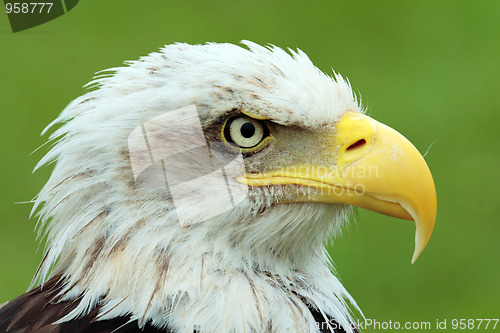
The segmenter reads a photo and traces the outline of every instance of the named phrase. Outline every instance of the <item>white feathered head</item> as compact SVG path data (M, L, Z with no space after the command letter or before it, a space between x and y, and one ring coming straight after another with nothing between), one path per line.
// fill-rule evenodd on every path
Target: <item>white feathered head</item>
M244 42L248 49L230 44L187 45L173 44L122 67L111 69L88 84L89 92L70 103L53 124L63 124L52 134L53 146L37 167L55 161L54 171L37 198L34 210L39 212L41 233L47 237L47 251L36 278L42 281L48 276L61 275L66 283L61 295L66 298L82 297L81 303L66 319L84 314L98 303L102 306L102 318L128 313L139 320L160 323L166 315L180 330L202 316L207 332L219 332L220 324L213 318L225 307L240 308L245 319L237 324L234 314L227 314L226 327L258 329L267 318L280 318L276 327L285 328L290 317L309 327L312 320L293 298L304 299L344 324L351 320L343 299L351 299L329 269L323 244L346 225L353 206L366 207L387 214L413 220L417 223L416 258L426 244L432 230L435 214L435 195L430 174L420 155L410 143L395 131L364 115L348 83L340 75L328 76L315 67L304 53ZM271 299L285 304L273 308Z

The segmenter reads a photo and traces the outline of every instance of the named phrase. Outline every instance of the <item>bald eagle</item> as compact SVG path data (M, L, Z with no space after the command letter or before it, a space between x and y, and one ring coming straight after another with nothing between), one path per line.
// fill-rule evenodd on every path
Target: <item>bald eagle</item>
M318 70L303 52L245 42L245 47L229 44L190 45L177 43L99 75L88 85L89 91L69 104L52 125L59 125L50 138L53 147L35 168L54 162L52 175L34 201L39 233L48 242L43 259L28 292L0 307L0 332L356 332L351 309L360 309L336 277L324 244L347 225L355 206L416 222L414 262L427 244L433 229L436 213L436 196L432 176L422 156L403 135L365 115L347 80L335 73L331 77Z

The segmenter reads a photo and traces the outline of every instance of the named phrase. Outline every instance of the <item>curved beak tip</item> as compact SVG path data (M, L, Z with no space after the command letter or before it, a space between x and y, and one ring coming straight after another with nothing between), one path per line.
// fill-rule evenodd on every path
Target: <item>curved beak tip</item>
M414 264L422 252L423 248L422 250L418 249L415 249L414 253L412 257L411 264Z
M432 234L434 228L435 222L435 216L436 210L434 210L434 218L426 220L422 220L418 219L416 222L415 246L415 249L412 258L411 263L414 264L421 254L425 248Z

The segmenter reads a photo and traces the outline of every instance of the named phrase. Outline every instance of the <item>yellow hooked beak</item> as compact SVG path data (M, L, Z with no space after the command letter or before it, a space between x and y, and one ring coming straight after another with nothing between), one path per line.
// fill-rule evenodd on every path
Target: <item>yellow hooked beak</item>
M359 113L347 112L337 125L337 131L332 142L325 149L329 155L338 157L336 165L331 167L318 165L296 165L266 173L253 173L239 177L238 181L253 186L285 185L290 184L310 187L316 189L315 194L294 198L293 202L316 202L348 204L368 209L391 216L416 221L415 249L412 260L413 264L425 247L431 235L436 218L437 202L434 183L428 167L418 150L403 136L391 128Z

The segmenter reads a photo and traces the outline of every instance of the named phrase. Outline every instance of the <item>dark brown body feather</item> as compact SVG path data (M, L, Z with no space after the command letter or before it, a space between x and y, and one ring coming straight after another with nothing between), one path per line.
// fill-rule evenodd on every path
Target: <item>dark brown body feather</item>
M131 321L128 316L119 317L109 320L96 320L100 308L96 307L88 314L80 318L59 324L53 324L71 311L78 305L79 300L57 302L57 294L61 287L59 277L55 277L43 284L43 288L37 287L0 307L0 332L15 333L117 333L131 333L135 332L154 333L167 333L171 332L167 327L163 329L148 325L140 329L137 321ZM322 315L316 309L308 307L317 322L321 333L329 333L330 331ZM335 328L339 326L335 320L329 318L329 323ZM344 329L335 329L334 333L345 333Z
M78 304L78 300L57 302L56 296L60 288L59 278L55 277L44 284L42 288L38 287L28 292L9 302L0 308L0 332L17 333L104 333L108 332L123 333L141 332L148 333L166 333L170 331L164 329L160 329L147 324L141 331L136 321L130 321L129 317L118 317L111 320L95 321L96 317L99 311L99 307L94 309L84 317L59 324L53 324L74 309Z

